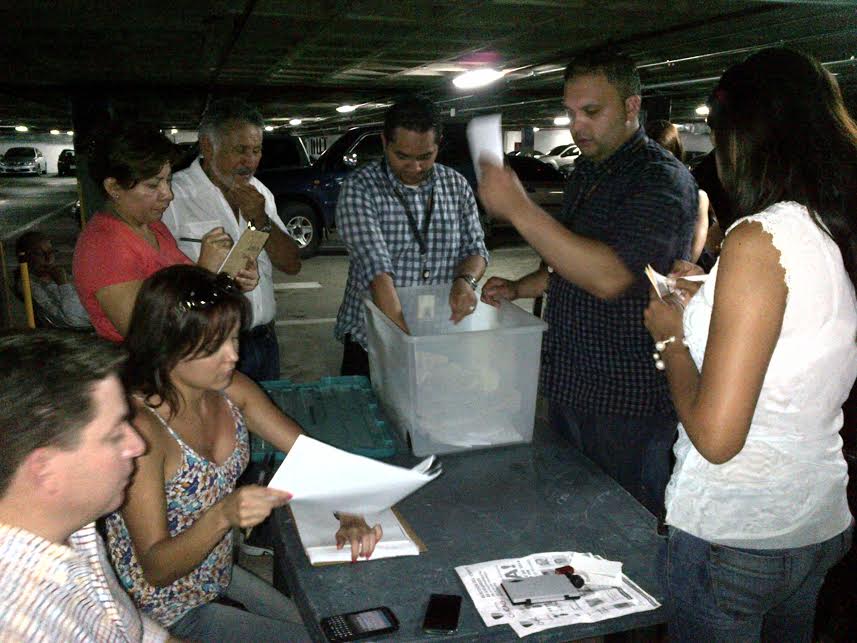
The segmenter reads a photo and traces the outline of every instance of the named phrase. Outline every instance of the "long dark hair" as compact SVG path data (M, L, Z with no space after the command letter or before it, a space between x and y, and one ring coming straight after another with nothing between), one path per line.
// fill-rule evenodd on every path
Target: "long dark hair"
M709 123L714 131L722 182L735 207L736 217L750 215L781 201L794 201L807 207L819 227L837 243L851 281L857 286L857 126L846 110L836 80L816 60L802 53L781 48L760 51L724 73L709 101Z
M250 317L249 303L228 275L214 273L195 265L177 265L160 270L144 281L137 296L128 332L124 344L129 354L123 373L123 381L128 391L142 396L146 405L157 406L164 402L170 406L171 414L175 414L181 401L179 393L170 379L171 371L180 361L210 355L217 351L227 339L235 326L246 327Z

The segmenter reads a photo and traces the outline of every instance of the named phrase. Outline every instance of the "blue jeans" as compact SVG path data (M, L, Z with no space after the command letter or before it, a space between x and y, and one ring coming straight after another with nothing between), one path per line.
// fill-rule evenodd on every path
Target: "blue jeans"
M275 329L274 322L254 327L240 334L240 355L237 369L252 379L257 382L280 379L280 362L279 347Z
M671 471L671 451L677 432L677 419L672 415L645 416L639 417L605 414L580 413L570 407L552 402L549 408L550 425L561 434L567 437L574 446L602 469L640 502L652 515L659 516L664 512L664 495Z
M232 571L232 580L225 593L226 597L244 605L249 612L233 607L216 603L210 603L194 608L169 628L171 634L183 639L210 642L233 643L237 641L294 642L311 640L294 603L266 582L236 565Z
M844 557L851 546L852 527L824 542L799 548L768 550L735 548L711 543L671 527L660 552L659 569L667 600L670 641L725 643L767 641L778 643L812 641L815 611L818 594L828 570Z

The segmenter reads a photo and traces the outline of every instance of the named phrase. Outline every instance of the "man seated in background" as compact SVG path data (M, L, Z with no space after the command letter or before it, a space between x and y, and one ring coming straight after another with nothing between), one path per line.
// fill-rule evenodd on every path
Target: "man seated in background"
M82 305L73 284L68 278L65 269L55 263L56 254L51 241L45 234L37 230L32 230L21 235L16 242L16 254L19 264L27 262L30 279L30 285L36 317L42 325L65 329L88 330L92 329L88 314Z
M139 612L118 583L106 557L104 546L93 521L119 507L134 467L134 459L145 451L145 444L130 424L125 394L116 372L122 360L116 347L93 337L48 331L11 334L0 337L0 588L0 640L105 641L167 641L168 633Z

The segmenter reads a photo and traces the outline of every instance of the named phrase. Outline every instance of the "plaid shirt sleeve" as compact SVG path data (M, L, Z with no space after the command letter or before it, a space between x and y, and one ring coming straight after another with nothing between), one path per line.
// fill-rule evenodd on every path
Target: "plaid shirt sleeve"
M337 227L340 235L347 248L351 261L359 267L365 285L369 284L376 275L383 273L393 274L394 269L392 260L382 233L376 205L373 198L375 191L361 176L353 176L344 183L338 199L336 214Z
M640 275L649 262L659 271L667 270L675 258L687 259L691 248L686 240L691 239L698 209L698 191L690 175L683 176L676 168L667 164L654 162L649 164L641 176L639 187L632 192L620 207L622 224L613 227L611 238L606 240L633 274ZM667 265L658 265L667 257L671 257Z
M489 256L484 240L484 231L481 224L475 196L470 186L462 176L458 175L457 178L460 185L458 190L459 198L458 210L461 214L461 234L458 260L460 262L471 256L480 255L488 262Z

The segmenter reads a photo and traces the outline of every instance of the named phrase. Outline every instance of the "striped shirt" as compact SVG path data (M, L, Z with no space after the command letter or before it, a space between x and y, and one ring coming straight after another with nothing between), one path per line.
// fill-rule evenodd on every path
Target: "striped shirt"
M647 263L666 275L675 259L687 259L698 211L698 190L688 169L657 143L649 139L641 128L609 158L597 164L583 157L577 160L566 189L565 201L560 220L573 232L608 245L638 280L624 293L611 301L600 299L554 273L550 275L545 321L549 324L543 343L541 378L542 391L548 399L583 413L612 414L639 417L674 413L664 372L653 368L654 343L643 324L643 312L648 303L648 283L643 272Z
M137 610L129 596L121 589L107 560L104 544L92 523L69 536L69 545L56 544L20 528L0 524L0 642L24 641L71 642L141 641L151 643L166 641L168 633Z
M455 170L436 163L429 179L416 188L409 188L398 179L383 160L368 164L352 174L344 184L338 200L336 215L337 227L350 255L348 278L343 301L337 317L335 336L340 340L348 333L365 348L367 343L363 298L369 296L369 286L375 276L384 273L391 275L397 287L450 283L460 262L470 256L479 255L489 260L474 194L465 178ZM412 213L418 230L423 231L427 212L432 212L426 237L427 255L424 262L417 239L408 220L406 208ZM427 279L422 273L428 271Z

